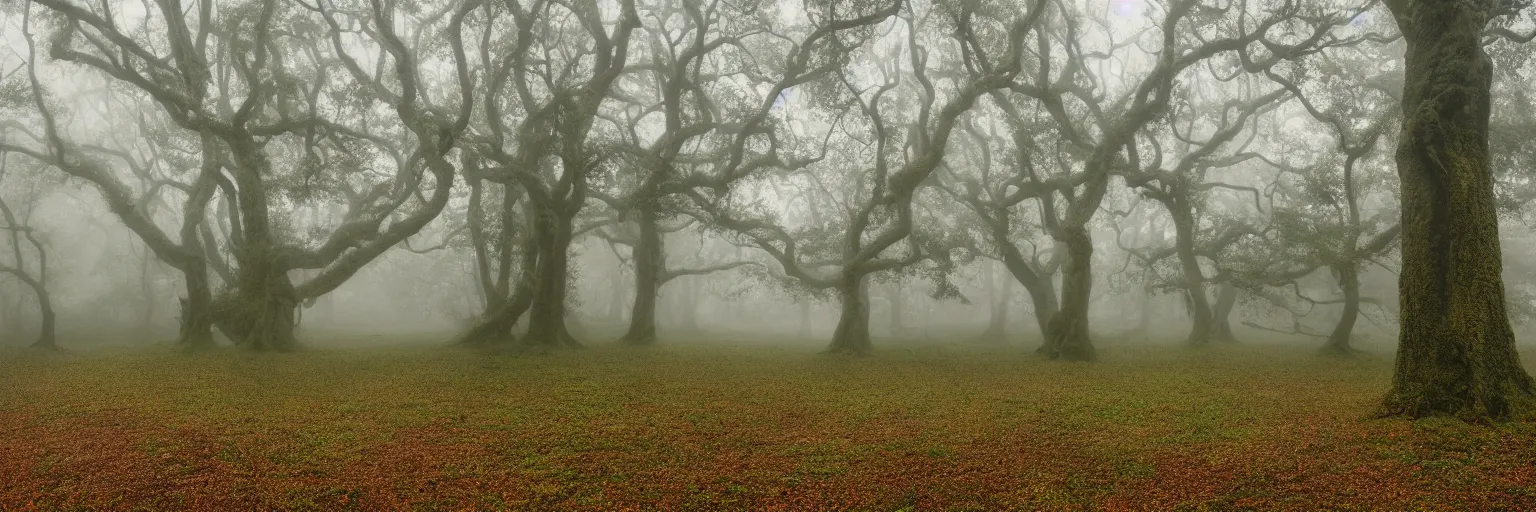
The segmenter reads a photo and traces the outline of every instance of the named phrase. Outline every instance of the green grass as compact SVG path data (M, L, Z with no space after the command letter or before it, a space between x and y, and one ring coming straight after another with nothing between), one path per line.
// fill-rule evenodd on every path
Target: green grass
M1316 510L1515 510L1536 508L1536 422L1521 420L1484 428L1446 420L1368 420L1391 376L1389 357L1323 358L1306 349L1225 346L1201 351L1111 344L1098 364L1040 361L1020 347L892 348L861 358L832 357L797 348L665 344L648 350L606 346L544 354L497 354L422 348L310 350L292 354L251 354L233 351L186 355L163 350L108 350L62 355L0 354L0 509L395 509L1002 510Z

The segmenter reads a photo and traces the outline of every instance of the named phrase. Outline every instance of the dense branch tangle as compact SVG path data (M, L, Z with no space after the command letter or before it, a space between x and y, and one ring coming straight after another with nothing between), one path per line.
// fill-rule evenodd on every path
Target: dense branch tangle
M122 84L159 106L150 116L165 119L180 130L172 136L197 140L201 165L190 180L178 244L139 211L129 190L95 154L64 138L38 83L33 86L48 135L28 153L96 186L114 213L167 262L187 275L188 295L184 341L194 345L207 344L206 326L212 322L238 343L261 349L294 349L295 310L301 301L331 292L369 262L420 230L446 206L457 170L446 158L469 119L468 108L452 113L433 108L423 91L420 63L393 32L393 7L376 2L349 15L329 4L258 2L226 7L203 1L193 8L197 18L189 19L178 2L166 0L134 26L119 25L126 20L110 3L87 9L62 0L35 2L53 13L47 54ZM212 299L206 270L211 231L200 225L216 190L232 206L226 213L231 225L223 245L235 264L218 298ZM343 218L317 239L307 240L292 231L295 212L323 206L325 198L345 207ZM364 73L343 42L343 33L362 32L381 42L369 59L384 72ZM460 104L472 102L472 88L459 57ZM445 33L417 33L414 37L445 38L458 48L457 16ZM295 284L288 275L293 270L317 270L309 280ZM373 92L369 95L348 95L354 85Z

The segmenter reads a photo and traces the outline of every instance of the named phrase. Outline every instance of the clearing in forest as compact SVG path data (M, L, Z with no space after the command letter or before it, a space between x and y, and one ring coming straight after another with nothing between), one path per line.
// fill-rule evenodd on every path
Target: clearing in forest
M791 348L666 345L645 350L608 346L543 354L493 355L463 350L413 348L324 350L259 355L235 351L190 355L140 350L58 354L0 353L0 510L59 509L298 510L472 509L479 510L1178 510L1536 510L1536 419L1473 427L1453 420L1375 420L1368 417L1389 385L1391 357L1319 358L1309 350L1246 346L1199 350L1109 344L1099 365L1041 361L1018 347L887 348L867 357L831 357Z

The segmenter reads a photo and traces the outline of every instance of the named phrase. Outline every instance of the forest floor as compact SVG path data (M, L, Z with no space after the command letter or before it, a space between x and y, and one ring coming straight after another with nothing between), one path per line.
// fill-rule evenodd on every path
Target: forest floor
M885 348L867 357L831 357L800 348L664 345L643 350L606 346L544 354L488 354L444 348L326 349L263 355L226 351L186 356L169 350L117 349L64 354L0 353L0 509L355 510L427 509L710 510L1536 510L1536 418L1480 427L1442 418L1417 421L1369 419L1391 376L1390 354L1345 359L1316 356L1313 350L1235 345L1205 350L1106 344L1100 364L1072 364L1039 360L1022 347Z

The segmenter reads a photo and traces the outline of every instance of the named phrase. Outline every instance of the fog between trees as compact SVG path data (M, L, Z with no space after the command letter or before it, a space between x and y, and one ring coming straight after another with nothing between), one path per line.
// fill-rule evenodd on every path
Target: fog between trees
M669 0L111 2L5 1L6 54L0 57L0 236L0 332L50 347L72 339L176 340L190 349L228 342L255 350L285 350L345 333L388 333L470 345L572 346L613 340L638 346L683 337L823 339L832 353L862 353L900 342L1025 339L1045 357L1090 362L1104 340L1183 339L1195 346L1282 335L1345 355L1361 337L1402 341L1387 413L1507 413L1507 399L1533 390L1513 351L1536 306L1531 214L1536 150L1532 9L1527 4L1466 0L1169 2L1024 0L1007 2Z

